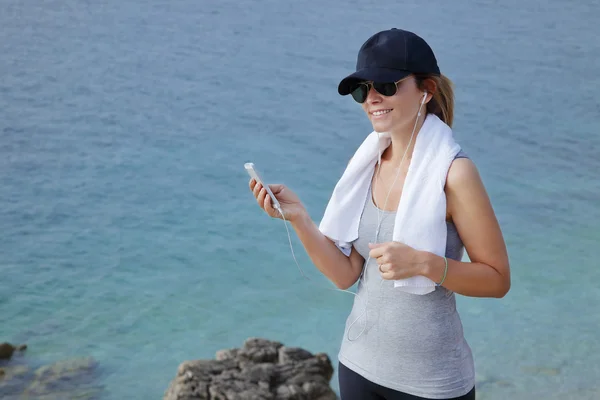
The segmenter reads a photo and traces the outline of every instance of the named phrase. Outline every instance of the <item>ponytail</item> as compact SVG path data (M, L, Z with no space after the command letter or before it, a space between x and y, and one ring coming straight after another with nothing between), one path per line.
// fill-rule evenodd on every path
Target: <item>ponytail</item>
M427 104L427 113L432 113L434 114L450 127L452 127L454 110L454 94L452 81L444 75L416 75L417 86L424 91L426 88L423 81L432 80L435 84L436 88L431 99Z

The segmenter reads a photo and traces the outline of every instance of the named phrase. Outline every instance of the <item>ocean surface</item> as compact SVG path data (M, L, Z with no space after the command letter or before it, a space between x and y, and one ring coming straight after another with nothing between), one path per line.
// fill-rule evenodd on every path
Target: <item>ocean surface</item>
M396 26L417 32L433 46L442 71L456 84L455 137L477 165L491 197L509 249L513 286L505 299L458 298L459 311L475 357L479 400L600 398L600 133L600 3L591 0L530 2L509 1L291 1L175 0L29 1L5 0L0 6L0 342L27 343L26 362L36 365L89 356L98 362L97 380L104 399L160 399L183 360L213 357L218 349L241 346L246 337L263 337L329 354L334 363L354 296L326 289L334 287L313 267L295 234L291 239L306 280L293 261L283 221L268 218L254 202L243 163L253 161L268 181L285 183L301 197L315 221L319 221L332 190L352 154L371 128L357 103L336 93L339 80L354 69L358 48L373 33ZM331 384L337 390L337 374Z

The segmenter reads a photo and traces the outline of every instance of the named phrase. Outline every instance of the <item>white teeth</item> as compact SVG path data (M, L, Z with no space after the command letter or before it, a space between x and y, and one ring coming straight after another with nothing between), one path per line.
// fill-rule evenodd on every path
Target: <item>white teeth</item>
M374 117L375 116L379 116L390 112L392 110L379 110L381 111L377 111L373 112Z

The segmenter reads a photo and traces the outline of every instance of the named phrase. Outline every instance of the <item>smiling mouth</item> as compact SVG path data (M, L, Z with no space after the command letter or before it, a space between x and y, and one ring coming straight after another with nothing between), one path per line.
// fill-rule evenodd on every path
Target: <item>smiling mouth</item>
M388 113L392 111L392 109L388 109L386 110L380 110L372 112L372 115L376 116L380 116Z

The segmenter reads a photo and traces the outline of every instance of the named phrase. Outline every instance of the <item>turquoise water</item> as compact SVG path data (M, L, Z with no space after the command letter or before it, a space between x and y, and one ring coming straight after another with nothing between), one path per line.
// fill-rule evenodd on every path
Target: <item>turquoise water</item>
M97 2L8 0L0 6L0 316L0 340L28 343L27 359L36 364L92 355L100 365L98 376L105 399L160 399L182 360L213 357L218 349L239 346L248 336L261 336L335 357L353 296L319 288L330 286L312 266L295 235L291 238L300 264L313 283L303 278L290 255L285 226L261 213L248 190L244 162L253 160L271 182L285 182L301 196L315 220L319 220L335 183L356 147L370 131L368 122L351 99L337 96L336 83L354 67L356 51L371 33L395 26L413 30L425 37L436 51L442 71L456 82L456 137L480 169L506 237L512 265L513 287L505 299L458 298L459 308L476 360L479 396L486 400L548 398L593 398L600 370L598 247L600 242L599 115L600 5L591 1L524 4L517 2L318 1L288 2L273 0L244 4L230 0Z

